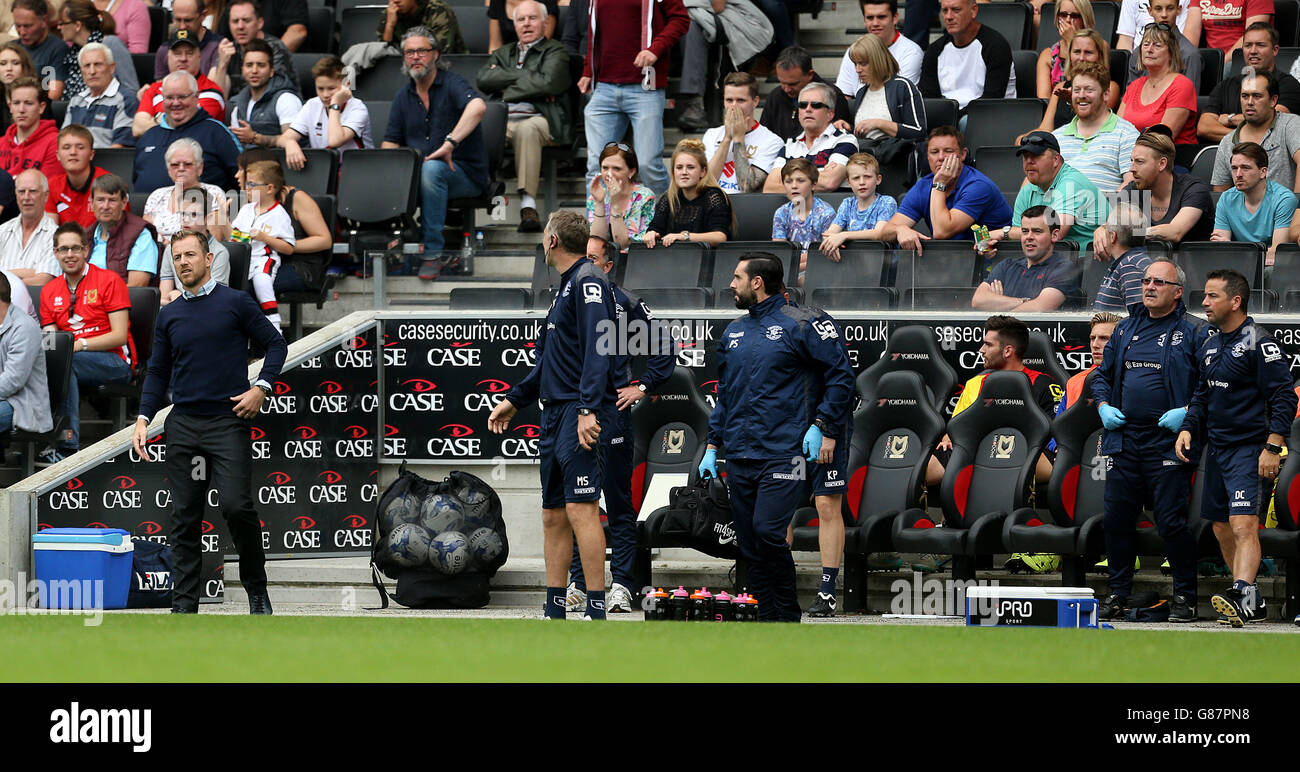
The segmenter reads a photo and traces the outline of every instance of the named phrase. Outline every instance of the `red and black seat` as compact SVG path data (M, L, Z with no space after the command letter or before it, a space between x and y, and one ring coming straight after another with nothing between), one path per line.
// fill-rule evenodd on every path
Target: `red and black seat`
M1293 616L1300 613L1297 597L1300 592L1300 420L1292 424L1288 454L1281 468L1275 488L1274 498L1277 527L1259 530L1262 555L1286 559L1286 615Z
M1032 509L1016 510L1002 527L1005 550L1013 552L1045 552L1061 554L1062 586L1085 586L1087 566L1105 552L1105 540L1103 526L1105 475L1110 460L1101 453L1102 424L1094 400L1090 397L1079 399L1053 421L1052 432L1057 442L1057 454L1047 488L1047 501L1050 518L1046 523L1040 513ZM1094 372L1086 380L1082 393L1089 395Z
M914 371L922 376L925 392L930 402L942 416L949 412L947 404L957 384L957 375L953 368L944 358L933 329L925 325L907 325L896 328L890 335L885 350L880 359L866 368L858 377L856 383L858 393L865 405L875 399L878 384L885 374L897 371Z
M954 446L940 488L940 503L943 514L942 527L926 509L909 509L893 520L894 548L900 551L953 555L953 578L966 580L975 578L975 555L993 555L1002 550L1002 527L1009 514L1026 506L1029 499L1037 460L1048 438L1050 425L1046 416L1037 408L1028 379L1022 372L997 371L985 376L978 400L950 421L946 430Z
M687 474L691 483L696 479L697 468L707 442L708 427L711 409L700 393L689 370L679 366L654 393L641 400L632 408L631 419L635 441L633 450L632 503L639 513L652 479L658 474ZM659 536L658 526L662 509L638 522L638 541L634 573L641 586L649 585L651 579L650 550L655 547L678 545Z
M901 511L919 506L926 467L932 450L945 431L945 422L932 404L922 376L914 371L886 372L877 385L874 398L856 411L848 465L849 484L844 499L845 538L844 575L845 611L860 611L865 607L867 558L870 553L892 550L892 521ZM818 551L818 513L810 507L797 511L791 547L797 551Z

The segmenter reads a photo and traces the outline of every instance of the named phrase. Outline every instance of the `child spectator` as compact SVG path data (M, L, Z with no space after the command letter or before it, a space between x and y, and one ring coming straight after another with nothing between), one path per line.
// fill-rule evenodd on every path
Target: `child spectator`
M882 180L878 160L869 153L857 153L850 157L846 166L848 183L854 195L843 200L830 226L822 235L821 250L828 259L836 262L840 260L839 250L848 240L880 240L883 236L882 224L890 219L897 210L897 202L890 196L877 194L877 189Z
M294 253L295 237L291 217L277 199L284 186L283 172L277 162L257 162L248 167L244 187L249 199L240 209L232 225L232 239L251 244L249 278L256 298L265 315L278 328L281 322L273 286L282 256Z
M308 140L308 147L316 149L374 148L368 109L362 101L354 97L343 78L343 66L341 60L333 56L325 56L316 62L312 70L317 95L305 103L288 129L280 134L277 143L284 148L287 167L300 171L306 163L300 144L304 138Z
M781 170L782 182L789 202L777 209L773 216L772 237L774 241L784 240L799 246L801 250L800 263L800 284L806 267L809 245L819 239L836 215L835 210L827 204L813 196L813 190L818 178L818 169L807 159L800 158L788 161Z

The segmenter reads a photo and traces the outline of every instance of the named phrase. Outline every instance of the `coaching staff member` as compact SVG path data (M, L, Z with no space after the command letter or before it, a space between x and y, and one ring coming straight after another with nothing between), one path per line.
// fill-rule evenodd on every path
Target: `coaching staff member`
M718 344L717 402L711 415L707 449L699 468L700 475L716 477L717 448L726 448L731 506L742 553L750 564L750 586L759 603L760 620L799 622L801 613L796 596L794 561L785 534L794 511L807 493L807 472L801 457L830 465L835 451L833 439L847 422L854 389L853 376L844 345L833 321L811 309L792 305L785 300L782 263L768 252L743 253L730 283L737 307L749 313L728 325Z
M1166 550L1173 578L1174 592L1169 621L1186 623L1197 619L1197 584L1195 544L1187 523L1190 488L1196 464L1178 461L1170 440L1181 427L1196 383L1198 347L1205 335L1200 326L1185 316L1183 270L1166 258L1158 258L1149 264L1142 279L1142 302L1129 305L1129 316L1118 323L1091 384L1105 430L1100 452L1110 458L1106 471L1103 522L1108 563L1110 593L1099 607L1103 620L1123 619L1132 588L1136 522L1150 491L1155 520Z
M605 541L599 518L599 498L604 478L600 444L602 427L616 425L613 365L600 336L609 335L616 318L613 292L604 273L585 256L589 231L585 218L571 210L552 213L542 234L546 262L561 274L559 289L537 343L537 363L527 377L513 387L489 415L489 430L503 433L520 406L539 400L542 404L540 458L545 561L547 581L546 618L564 618L566 583L573 538L577 540L587 584L587 615L592 619L605 619L604 566Z
M1202 306L1219 334L1204 341L1198 351L1198 382L1175 446L1178 457L1187 462L1191 445L1208 435L1201 517L1211 521L1225 561L1234 574L1233 586L1212 596L1212 605L1234 627L1268 618L1255 581L1261 554L1258 537L1259 517L1268 505L1268 493L1279 470L1279 458L1298 405L1287 357L1278 343L1247 314L1250 287L1245 277L1236 271L1220 269L1208 272Z
M602 435L603 489L609 525L612 582L606 598L606 613L633 611L634 583L632 578L637 534L637 514L631 494L635 440L630 409L648 394L654 392L672 375L675 363L674 346L668 329L654 320L652 311L639 296L609 280L610 285L618 317L620 330L626 323L630 338L635 337L637 327L645 331L640 339L650 342L650 351L623 350L616 353L611 364L617 395L616 422ZM585 603L585 583L580 552L575 543L569 571L570 583L566 591L566 610L579 611ZM599 236L589 236L586 256L608 277L615 267L618 250L615 244ZM632 355L647 354L645 371L633 378Z
M249 294L219 284L209 274L213 258L206 235L184 228L174 235L171 245L174 274L183 288L181 299L162 308L156 322L154 342L133 437L135 452L144 459L149 422L164 404L170 383L172 408L164 426L167 444L166 471L172 488L173 524L170 540L174 557L172 613L197 613L201 564L200 530L209 482L221 492L222 515L228 521L239 558L241 581L249 597L250 614L273 613L267 590L259 520L251 495L251 455L248 420L257 415L285 361L288 346ZM267 352L258 378L250 388L245 378L250 339ZM201 455L207 459L207 473L195 479L193 459Z

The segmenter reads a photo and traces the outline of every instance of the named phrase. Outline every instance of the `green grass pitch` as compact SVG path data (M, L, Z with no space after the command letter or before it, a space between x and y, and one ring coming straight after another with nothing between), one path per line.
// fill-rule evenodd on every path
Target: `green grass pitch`
M100 627L84 627L80 617L0 616L0 634L6 642L0 681L49 682L349 682L402 682L423 676L437 682L590 682L736 681L740 682L915 681L952 682L1238 681L1295 680L1300 670L1277 665L1300 660L1300 636L1246 631L997 629L932 626L551 622L511 619L282 617L133 615L106 615ZM426 652L425 662L446 664L415 668L399 652Z

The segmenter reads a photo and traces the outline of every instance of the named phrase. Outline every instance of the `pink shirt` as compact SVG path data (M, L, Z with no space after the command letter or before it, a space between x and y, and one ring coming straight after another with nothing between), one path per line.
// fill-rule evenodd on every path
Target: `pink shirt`
M1196 128L1197 108L1197 100L1194 87L1190 79L1179 73L1153 103L1143 105L1141 101L1142 89L1149 76L1143 76L1132 82L1125 92L1122 102L1124 106L1124 119L1132 123L1139 131L1143 131L1161 122L1164 114L1168 108L1185 108L1192 112L1181 131L1175 138L1175 144L1197 144Z
M131 53L149 53L148 45L151 32L151 22L146 5L140 0L119 0L110 10L116 25L116 35L124 42Z

